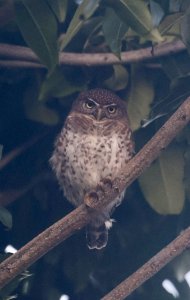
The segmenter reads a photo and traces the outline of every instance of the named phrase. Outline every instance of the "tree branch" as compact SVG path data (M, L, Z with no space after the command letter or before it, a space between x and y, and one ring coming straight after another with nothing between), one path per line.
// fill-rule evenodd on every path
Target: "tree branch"
M49 181L50 175L52 173L44 172L40 172L40 173L32 178L28 184L22 187L15 189L10 189L0 192L0 206L5 206L10 205L10 204L18 199L19 199L28 192L35 186L40 182L41 182L48 179Z
M190 246L190 227L189 227L181 234L167 246L159 252L152 258L140 268L130 276L122 282L114 289L109 293L100 300L123 300L146 281L154 275L162 268L173 259L180 254L186 249Z
M54 224L24 246L16 253L1 263L0 268L0 287L4 286L11 280L26 269L33 263L57 245L87 224L90 220L94 212L116 197L120 191L129 186L158 156L161 152L190 120L190 96L178 109L173 115L161 128L155 135L143 148L129 163L126 169L122 171L122 176L114 181L112 189L105 189L105 193L97 193L98 197L96 199L87 195L85 198L87 205L83 204L69 214L65 217ZM171 251L170 258L175 257L175 253ZM87 208L93 206L95 210Z
M99 66L117 64L127 64L147 60L177 53L186 50L185 45L179 40L168 43L163 43L159 44L152 49L152 47L136 50L124 52L121 53L121 60L118 59L114 54L110 53L69 53L65 52L60 53L60 58L59 60L61 65L67 65L90 66ZM36 68L38 67L42 69L43 65L39 64L39 60L32 50L26 47L12 45L6 44L0 44L0 56L1 60L0 62L0 66L5 67L7 62L7 67L19 67L19 63L24 67ZM10 60L15 60L20 62L14 62ZM2 59L8 59L6 60L2 61Z
M18 60L0 60L0 67L5 68L12 68L10 69L17 68L17 69L19 68L26 69L24 68L31 69L46 69L46 68L43 64L35 62L26 61Z
M25 142L21 145L14 149L4 156L3 157L0 161L0 171L5 167L13 160L27 150L35 144L40 140L44 138L48 133L48 131L45 131L40 134L33 137L29 140Z

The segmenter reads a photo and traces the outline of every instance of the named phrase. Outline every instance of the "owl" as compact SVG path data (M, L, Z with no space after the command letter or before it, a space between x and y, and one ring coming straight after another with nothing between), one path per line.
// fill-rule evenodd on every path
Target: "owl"
M93 89L88 91L82 92L74 102L71 110L65 122L64 126L55 143L55 148L50 163L55 173L60 186L63 191L66 198L76 207L83 203L85 194L95 189L100 182L106 179L110 181L121 175L121 169L125 167L134 154L134 147L126 109L126 105L117 95L110 91L105 89ZM114 210L121 202L124 196L124 191L114 200L96 214L86 228L86 232L87 244L90 249L100 249L106 246L108 239L108 231L112 223L110 217Z

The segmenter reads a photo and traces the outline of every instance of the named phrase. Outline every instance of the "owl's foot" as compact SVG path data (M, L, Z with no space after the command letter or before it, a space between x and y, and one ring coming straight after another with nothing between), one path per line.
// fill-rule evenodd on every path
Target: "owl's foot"
M112 181L108 178L103 178L100 182L100 186L107 191L111 189L112 189L113 185Z
M101 188L107 193L110 193L111 191L115 191L114 192L119 194L120 193L119 186L120 178L117 177L113 180L115 181L110 180L109 178L105 178L100 181Z
M84 201L87 206L94 209L98 210L99 202L101 205L101 201L100 199L105 196L106 193L110 193L112 189L112 183L110 179L104 178L106 179L102 179L100 183L97 187L96 190L92 191L85 196Z
M115 198L119 196L119 194L121 191L119 189L119 183L120 179L118 178L114 179L114 180L113 184L112 181L110 179L104 178L106 179L102 179L100 183L95 190L92 191L87 194L84 199L84 203L85 203L87 207L97 210L101 209L102 207L102 202L103 202L105 197L109 197L109 195L113 193L115 194ZM103 197L103 201L102 199Z

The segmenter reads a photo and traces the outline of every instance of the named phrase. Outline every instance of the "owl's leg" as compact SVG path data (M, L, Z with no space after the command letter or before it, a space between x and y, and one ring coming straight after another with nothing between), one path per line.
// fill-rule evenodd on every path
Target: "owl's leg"
M110 179L108 178L105 179L102 179L98 185L97 185L96 189L92 190L88 193L86 195L84 198L84 203L89 207L93 209L94 208L94 204L96 205L98 200L100 199L105 192L105 189L107 192L112 189L112 183Z
M87 226L86 229L86 234L87 244L89 249L100 249L104 248L107 244L108 240L108 231L112 226L112 219L110 219L110 214L108 210L106 210L101 213L96 215L92 220Z
M102 223L104 224L98 226L94 223L90 223L86 228L86 233L87 245L89 249L97 249L99 250L103 248L107 245L108 237L108 230L106 227L105 223Z
M116 207L120 204L124 196L125 191L123 191L115 200L108 204L105 208L94 217L90 223L86 228L86 232L87 244L89 249L98 249L98 250L103 248L107 245L108 239L108 230L112 227L112 223L113 219L110 219L110 217L114 211ZM98 194L104 192L104 188L108 189L106 190L112 189L112 184L111 180L108 178L101 180L101 181L96 191L92 192L91 191L91 196L96 198L96 193ZM89 207L93 208L93 207L89 205L85 202Z

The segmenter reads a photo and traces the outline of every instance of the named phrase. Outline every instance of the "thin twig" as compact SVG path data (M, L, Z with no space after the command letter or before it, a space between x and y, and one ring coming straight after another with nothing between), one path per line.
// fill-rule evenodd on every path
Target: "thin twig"
M15 189L9 189L4 191L0 191L0 206L5 206L9 205L13 202L22 197L28 192L35 186L41 182L50 178L51 174L52 173L44 172L46 173L40 172L30 180L30 182L22 187Z
M28 61L16 60L0 60L0 68L12 68L10 69L17 68L21 68L25 69L23 68L32 69L46 69L46 67L42 64Z
M20 198L30 190L33 186L32 186L29 184L21 188L17 189L11 189L1 192L0 193L0 205L2 206L6 206L10 204Z
M154 47L154 53L152 53L152 47L124 52L121 53L121 60L117 58L114 54L110 53L69 53L65 52L60 53L59 61L61 65L95 66L100 65L98 66L117 64L126 64L148 60L155 58L173 54L186 50L185 45L179 40L168 43L162 43ZM8 59L4 61L4 66L11 66L10 60L14 60L23 61L22 65L30 62L39 63L39 60L32 50L26 47L12 45L6 44L0 44L0 57L2 62L2 59ZM34 68L39 67L36 65L29 64L28 67ZM0 66L4 67L1 62ZM11 67L15 67L14 63ZM39 68L42 67L40 63Z
M41 139L46 136L48 132L44 132L39 135L33 137L28 141L19 146L11 151L0 160L0 170L1 170L8 164L17 157L24 152L29 148L39 141Z
M130 276L122 282L114 289L102 298L100 300L122 300L129 296L132 292L140 286L146 281L154 275L168 263L173 259L180 254L190 246L190 227L189 227L174 240L159 252L152 258L135 272Z
M44 231L24 246L16 253L1 263L0 268L0 287L4 286L11 280L26 269L41 257L57 245L88 223L91 218L90 212L94 210L88 208L84 203L82 205ZM161 128L157 133L143 148L129 163L126 169L122 171L123 175L118 179L115 180L112 191L107 191L99 197L98 201L93 204L93 200L88 195L86 199L89 205L97 209L104 205L116 197L120 191L127 187L143 172L182 129L190 120L190 96L187 99L166 123ZM170 253L171 258L175 256L175 253Z

